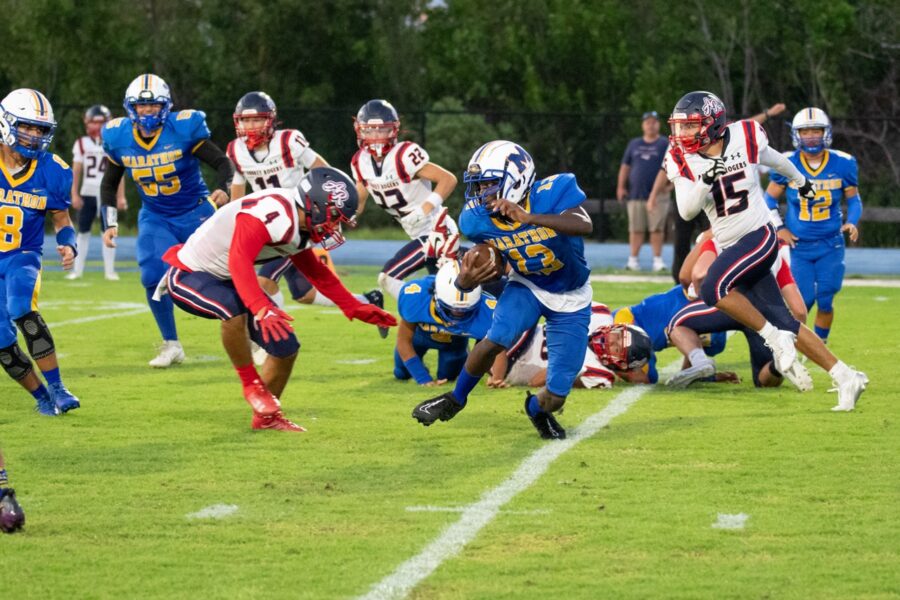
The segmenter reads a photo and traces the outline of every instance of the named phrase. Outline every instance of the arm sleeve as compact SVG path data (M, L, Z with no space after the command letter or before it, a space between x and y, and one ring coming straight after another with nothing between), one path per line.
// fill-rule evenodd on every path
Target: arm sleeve
M691 220L701 211L706 201L707 196L711 190L711 186L704 183L702 179L695 181L691 181L678 175L673 181L675 187L677 208L680 215L684 220Z
M858 194L847 199L847 217L846 222L851 224L857 226L861 217L863 208L862 202L860 197Z
M100 197L102 206L103 205L116 207L116 196L119 185L125 173L126 169L112 161L108 161L100 186Z
M787 157L773 149L767 145L759 152L759 163L768 166L785 177L795 182L798 186L805 182L805 177Z
M206 140L195 150L194 155L200 160L215 169L217 173L217 183L216 188L228 193L234 174L234 168L231 162L227 156L215 143L210 140Z
M273 303L259 286L254 265L254 261L264 246L272 241L268 231L263 223L256 218L246 213L241 213L236 216L235 227L229 252L229 271L236 289L242 301L253 315Z
M307 249L291 256L291 261L303 275L307 277L314 287L337 305L349 319L349 313L362 304L344 286L337 276L326 266L322 263L311 249Z

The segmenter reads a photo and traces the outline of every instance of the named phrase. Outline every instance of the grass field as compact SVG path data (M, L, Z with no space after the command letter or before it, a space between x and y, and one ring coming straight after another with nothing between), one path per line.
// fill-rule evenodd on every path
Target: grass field
M648 390L596 434L571 447L491 518L476 511L459 512L508 479L530 455L547 451L522 412L523 390L476 390L467 409L452 421L424 429L408 416L413 405L433 392L392 379L392 346L369 327L318 307L294 307L302 351L283 401L287 415L308 428L308 433L250 432L250 413L218 341L218 324L178 313L180 333L190 359L180 367L158 372L148 368L157 335L134 272L113 285L94 273L74 284L48 271L42 293L42 310L56 337L65 379L84 407L59 419L32 413L32 400L7 378L0 378L0 443L28 520L23 534L0 537L0 598L348 598L362 595L462 518L483 517L483 530L409 592L417 598L900 598L900 378L891 374L900 361L900 288L847 288L840 294L831 348L868 374L872 383L854 414L833 413L828 375L814 369L815 391L801 396L790 388L756 391L749 382L746 344L735 336L718 364L746 378L739 386L701 384L684 391ZM619 387L609 391L575 391L559 420L571 430L622 394ZM665 284L595 284L595 298L617 307L666 288ZM344 274L349 288L361 291L373 286L374 270L353 269ZM188 517L214 505L237 506L236 512L219 519ZM748 515L742 529L713 528L720 515ZM677 359L670 349L661 355L662 366Z

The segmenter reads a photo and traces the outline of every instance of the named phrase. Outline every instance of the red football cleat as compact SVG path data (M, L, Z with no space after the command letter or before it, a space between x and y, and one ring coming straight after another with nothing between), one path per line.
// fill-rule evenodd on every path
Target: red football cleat
M280 411L273 415L265 416L254 412L252 423L252 429L256 430L271 429L283 431L306 432L305 428L290 421Z
M249 385L243 385L243 395L255 413L264 416L274 416L280 412L280 403L277 397L274 396L260 380L256 379Z

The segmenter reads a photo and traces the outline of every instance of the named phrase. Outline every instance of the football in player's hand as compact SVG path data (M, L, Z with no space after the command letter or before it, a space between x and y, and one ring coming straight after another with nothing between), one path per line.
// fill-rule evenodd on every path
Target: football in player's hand
M471 253L475 255L474 262L472 267L478 268L487 263L493 263L493 277L489 280L494 280L504 275L506 270L506 262L502 253L493 246L485 243L480 243L470 248L467 253Z

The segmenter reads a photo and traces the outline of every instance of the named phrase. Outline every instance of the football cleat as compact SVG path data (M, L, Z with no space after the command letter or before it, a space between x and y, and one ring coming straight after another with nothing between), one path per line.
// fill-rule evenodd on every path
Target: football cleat
M77 397L72 394L61 382L53 384L49 384L48 389L51 397L55 405L61 414L80 407L80 403Z
M526 394L525 405L525 412L542 439L547 440L562 440L566 438L566 432L551 413L543 411L538 412L535 416L528 415L528 407L530 396L530 392Z
M805 366L803 366L799 360L795 360L789 369L783 372L782 375L788 379L800 392L805 392L810 391L814 388L812 379L808 371Z
M158 368L167 368L173 364L181 364L185 359L185 354L180 342L171 340L165 340L162 345L157 356L148 363L151 367Z
M666 382L667 386L675 388L685 388L697 380L705 379L714 376L716 372L715 362L711 359L705 362L685 368L671 376Z
M252 429L257 430L263 430L267 429L283 431L306 432L305 428L292 422L285 417L280 410L276 414L266 416L254 412L252 423Z
M447 392L439 396L425 401L416 406L412 412L412 417L425 426L429 426L438 420L447 421L451 419L464 408L464 405L459 404L452 395L452 392Z
M0 488L0 531L11 534L17 531L23 527L25 523L25 515L15 496L15 491L11 488Z
M844 382L840 383L834 381L835 387L829 390L829 392L838 392L838 404L830 410L835 411L848 412L854 410L860 396L866 388L869 381L866 375L859 371L853 370Z
M382 292L378 289L374 289L362 295L372 304L381 309L384 309L384 297ZM382 339L386 339L389 333L389 327L377 327L379 335Z
M243 394L246 400L253 410L255 414L265 417L269 417L280 413L280 402L278 398L272 394L261 380L256 379L249 385L243 385Z
M81 278L82 276L81 274L73 271L68 273L63 277L67 280L76 280Z
M54 401L53 397L49 391L45 391L36 402L35 410L41 414L47 416L56 416L60 414L59 409Z
M790 369L797 358L797 354L795 346L796 337L793 333L783 330L777 330L770 338L765 340L765 344L772 350L775 361L776 367L779 372L784 373Z
M110 272L112 273L105 273L104 278L105 276L105 280L110 281L118 281L120 280L120 276L115 272Z

